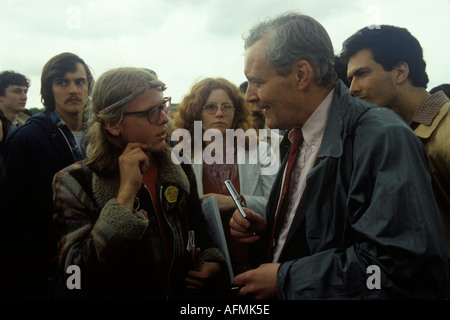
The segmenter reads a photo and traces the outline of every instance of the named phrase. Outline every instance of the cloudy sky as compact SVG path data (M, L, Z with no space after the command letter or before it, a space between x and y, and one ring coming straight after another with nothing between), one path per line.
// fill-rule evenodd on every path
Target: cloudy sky
M419 40L423 48L430 82L428 88L450 82L450 43L449 39L450 23L450 0L225 0L32 0L0 0L0 29L2 33L0 44L0 70L13 70L24 74L31 79L27 108L40 107L40 74L43 66L54 55L67 51L76 53L87 62L96 78L106 70L124 66L139 66L155 70L168 87L166 94L173 96L173 102L178 103L189 90L193 83L205 77L224 77L238 85L245 80L243 72L243 36L257 21L288 11L295 11L312 16L325 26L333 42L335 53L339 54L343 41L360 28L374 24L389 24L405 27Z

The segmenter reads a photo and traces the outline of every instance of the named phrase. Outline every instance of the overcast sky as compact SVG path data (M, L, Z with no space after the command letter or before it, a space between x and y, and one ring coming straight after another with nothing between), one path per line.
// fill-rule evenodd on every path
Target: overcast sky
M430 80L428 90L442 83L450 83L450 0L250 0L56 0L0 0L0 29L2 33L0 44L0 70L13 70L26 75L31 81L27 108L42 107L40 100L40 76L43 65L54 55L68 51L78 54L90 66L95 78L111 68L126 66L146 67L155 70L168 88L165 94L172 96L173 102L178 103L189 90L193 83L205 77L224 77L238 85L245 80L243 72L244 53L242 36L258 21L288 11L294 11L312 16L323 25L331 37L336 55L341 51L342 42L362 27L374 24L388 24L406 27L420 42L424 50L424 55Z

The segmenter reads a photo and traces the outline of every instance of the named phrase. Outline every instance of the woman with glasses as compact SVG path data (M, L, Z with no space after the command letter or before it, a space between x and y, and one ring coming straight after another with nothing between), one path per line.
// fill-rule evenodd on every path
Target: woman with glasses
M191 90L184 98L179 106L178 113L174 114L175 127L186 129L194 140L199 139L191 144L192 148L191 157L197 181L198 190L202 200L214 195L217 199L235 276L248 269L251 265L259 263L250 259L248 255L248 246L238 242L230 236L229 221L236 206L224 184L224 180L231 180L241 199L242 204L265 217L265 209L267 200L279 166L278 159L267 144L258 140L257 132L253 128L250 105L246 103L237 86L224 78L206 78L194 84ZM227 140L227 131L239 137L239 133L246 133L245 144L238 143L237 139ZM199 158L194 144L202 144L201 164L193 160ZM213 139L207 139L207 132L219 135L221 143ZM202 129L202 136L196 136L195 127L200 121ZM221 145L222 149L212 147L213 143L217 146ZM255 140L257 145L252 144L250 140Z
M163 96L165 85L150 70L137 68L119 68L105 72L96 82L92 96L92 126L88 134L89 144L86 160L69 166L55 175L53 187L56 212L54 216L59 236L59 262L64 271L71 265L78 265L80 272L81 290L70 290L70 296L89 298L145 298L160 299L183 298L194 295L209 295L209 289L218 285L223 278L224 258L207 235L192 166L185 164L177 165L172 162L167 144L167 128L170 99ZM66 279L71 275L65 273Z

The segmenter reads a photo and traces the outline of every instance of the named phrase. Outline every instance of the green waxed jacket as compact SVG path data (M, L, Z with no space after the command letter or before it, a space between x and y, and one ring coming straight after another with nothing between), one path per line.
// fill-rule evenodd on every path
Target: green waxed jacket
M385 108L377 107L351 96L346 87L338 80L317 161L308 176L305 190L292 223L279 260L280 264L277 281L277 294L279 299L328 299L445 298L448 278L447 269L447 251L442 224L433 194L425 149L413 132L396 114ZM276 179L267 206L268 231L272 228L281 185L283 171L286 164L286 158ZM379 288L372 287L372 266L378 269ZM269 247L269 240L265 237L265 248Z

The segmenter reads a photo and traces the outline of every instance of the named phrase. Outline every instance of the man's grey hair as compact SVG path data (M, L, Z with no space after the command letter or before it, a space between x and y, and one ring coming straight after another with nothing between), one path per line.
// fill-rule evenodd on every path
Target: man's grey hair
M314 81L318 85L324 87L335 81L336 77L334 69L334 53L332 43L328 34L322 25L311 17L295 13L287 13L270 20L260 22L250 29L248 36L244 37L245 43L244 47L247 49L260 39L267 38L268 42L267 50L266 54L268 63L273 67L279 75L286 76L292 71L292 67L294 63L300 60L306 60L314 69L316 73Z

